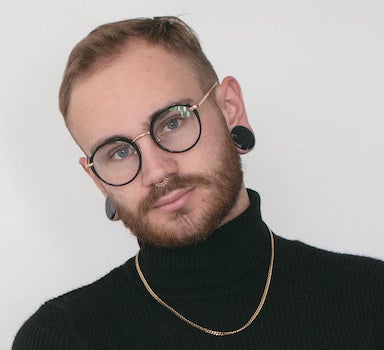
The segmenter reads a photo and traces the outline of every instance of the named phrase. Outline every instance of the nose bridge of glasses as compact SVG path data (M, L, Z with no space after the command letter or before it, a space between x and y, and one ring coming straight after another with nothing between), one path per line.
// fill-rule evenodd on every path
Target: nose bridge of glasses
M146 132L141 134L136 137L131 141L134 142L135 142L141 138L145 136L150 135L150 131L148 131Z

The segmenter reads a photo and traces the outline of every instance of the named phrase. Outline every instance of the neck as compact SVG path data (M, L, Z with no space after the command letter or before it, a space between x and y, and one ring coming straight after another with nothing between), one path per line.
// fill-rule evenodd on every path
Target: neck
M146 278L152 287L158 291L162 290L166 293L180 293L188 288L195 287L204 292L207 286L219 286L228 281L240 279L254 271L255 267L269 259L270 253L270 240L268 230L261 218L259 207L259 197L256 192L249 191L251 200L250 205L238 216L224 224L212 233L206 240L191 246L171 249L154 247L146 244L141 244L140 259L140 265Z
M250 205L250 201L249 196L245 187L244 183L243 183L237 200L235 204L227 215L220 224L220 227L233 220L246 210L249 206Z

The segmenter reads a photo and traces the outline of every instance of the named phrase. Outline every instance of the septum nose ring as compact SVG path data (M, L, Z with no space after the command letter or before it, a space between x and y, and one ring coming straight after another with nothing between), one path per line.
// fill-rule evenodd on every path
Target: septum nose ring
M169 182L169 178L167 177L165 177L163 181L159 183L154 184L155 187L158 188L165 188L163 187L167 186L168 182Z

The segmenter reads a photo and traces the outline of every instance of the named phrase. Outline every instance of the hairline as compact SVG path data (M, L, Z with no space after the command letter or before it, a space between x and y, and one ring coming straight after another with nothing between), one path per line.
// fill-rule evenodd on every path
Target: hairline
M203 72L199 71L199 67L195 60L189 59L181 53L174 50L167 50L166 44L160 43L154 43L144 38L131 38L124 43L124 44L116 53L103 57L99 57L83 72L72 79L68 96L68 101L66 107L66 115L63 116L66 125L70 132L71 118L70 108L71 104L71 97L77 85L83 82L117 62L124 54L129 54L129 46L137 44L144 43L152 47L158 47L164 50L171 56L181 59L189 66L199 85L203 93L207 89L215 82L204 80Z

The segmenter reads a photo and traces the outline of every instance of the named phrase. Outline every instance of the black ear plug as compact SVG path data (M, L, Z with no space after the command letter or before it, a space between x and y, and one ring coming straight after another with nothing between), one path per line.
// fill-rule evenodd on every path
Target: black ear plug
M245 151L249 150L253 148L255 144L255 139L254 135L251 130L243 126L237 126L233 128L231 132L231 136L236 147L244 151Z

